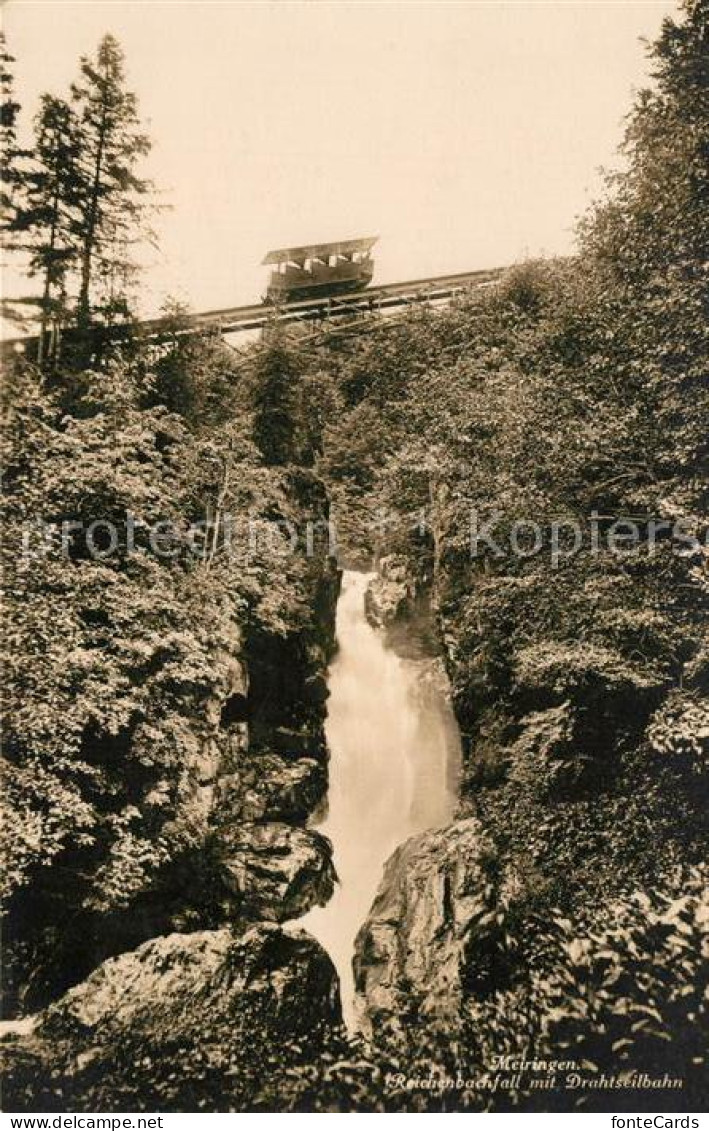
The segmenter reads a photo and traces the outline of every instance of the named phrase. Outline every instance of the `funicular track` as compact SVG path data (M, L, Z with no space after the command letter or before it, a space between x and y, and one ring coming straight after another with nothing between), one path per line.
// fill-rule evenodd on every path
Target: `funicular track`
M489 269L374 286L358 292L331 297L314 298L274 305L267 302L208 311L190 315L176 325L163 318L150 319L127 327L118 326L100 329L101 342L118 343L130 336L158 344L166 341L207 333L223 336L265 330L274 323L309 327L308 342L313 345L332 337L365 332L377 325L382 316L405 312L406 308L416 304L446 302L468 290L489 286L499 279L504 269ZM4 340L0 346L3 357L18 353L35 359L39 341L36 335ZM72 340L68 332L62 340L66 343Z

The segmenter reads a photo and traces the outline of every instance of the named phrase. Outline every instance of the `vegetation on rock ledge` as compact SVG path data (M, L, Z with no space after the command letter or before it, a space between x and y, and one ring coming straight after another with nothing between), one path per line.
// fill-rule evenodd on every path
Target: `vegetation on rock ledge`
M192 1039L154 1054L141 1097L130 1091L130 1055L100 1079L64 1063L60 1093L91 1108L122 1101L177 1109L212 1091L215 1108L402 1110L519 1105L604 1107L602 1091L447 1095L386 1091L385 1073L480 1075L499 1054L575 1058L591 1072L666 1071L685 1080L683 1091L661 1096L676 1110L696 1108L706 1088L708 927L706 872L709 729L705 620L709 328L709 56L706 0L687 0L681 21L667 20L651 55L656 84L639 96L628 123L624 167L582 225L577 259L520 265L498 286L437 311L426 309L309 362L295 340L275 338L246 365L213 340L180 341L158 354L140 343L88 370L20 368L9 384L6 473L8 613L6 792L9 803L9 970L18 1004L33 1009L86 976L102 959L169 931L211 930L285 915L284 900L324 896L332 882L326 846L301 826L324 792L323 671L331 646L335 579L323 556L290 555L282 521L325 516L332 498L344 551L352 560L396 554L411 591L432 601L466 749L459 822L401 854L447 901L437 945L455 941L449 992L456 994L457 1019L436 1020L450 1002L405 973L388 1001L363 1001L377 1021L371 1045L347 1042L333 1023L317 1045L281 1057L272 1092L258 1085L255 1065L238 1065L223 1027L200 1059ZM68 559L37 545L18 556L25 521L39 514L54 525L122 517L139 514L134 551L94 561L72 536ZM580 529L581 547L510 551L515 522ZM269 545L240 557L222 552L226 512L270 523ZM172 522L175 554L159 558L148 551L147 523ZM617 552L605 536L613 523L631 518L643 532L640 545ZM658 1106L660 1095L614 1090L613 1108ZM497 542L471 556L471 507ZM26 1104L37 1055L19 1054L18 1095ZM651 523L682 524L681 553L669 535L650 543ZM412 875L392 862L383 902ZM204 553L192 554L187 531L203 519ZM363 946L359 955L361 990L371 957ZM269 1045L259 1068L275 1062Z

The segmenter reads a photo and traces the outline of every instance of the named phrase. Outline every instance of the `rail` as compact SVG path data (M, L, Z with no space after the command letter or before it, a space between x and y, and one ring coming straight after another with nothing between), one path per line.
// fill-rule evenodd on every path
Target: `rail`
M182 324L174 327L165 317L146 320L130 327L115 326L98 330L102 340L117 341L136 333L145 340L158 342L210 331L224 335L264 329L275 319L286 324L316 322L325 325L333 319L339 319L348 314L371 315L416 303L445 301L472 287L484 287L498 280L504 269L491 269L418 279L370 287L362 291L326 298L320 297L296 301L276 306L265 303L219 309L188 315ZM0 345L3 355L13 352L27 353L37 351L38 336L26 336L4 340ZM72 340L68 331L64 340Z

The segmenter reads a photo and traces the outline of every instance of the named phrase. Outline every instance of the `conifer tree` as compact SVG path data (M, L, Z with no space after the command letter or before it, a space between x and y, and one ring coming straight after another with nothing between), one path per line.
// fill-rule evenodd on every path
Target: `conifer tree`
M77 116L80 153L78 166L80 183L76 230L79 242L79 281L76 324L79 331L86 331L98 316L111 317L117 292L135 267L131 250L140 237L147 207L146 197L152 186L136 174L136 164L151 148L150 139L141 131L136 96L125 88L124 59L120 44L108 34L100 43L96 59L82 58L80 79L72 88L73 107ZM101 285L108 293L108 302L100 302Z
M150 141L140 128L135 95L125 89L123 55L117 40L107 35L100 43L95 60L81 58L79 81L72 86L69 101L45 93L35 120L35 143L32 151L22 151L17 148L15 124L19 108L12 95L11 57L2 42L2 126L5 157L2 186L2 200L8 248L24 255L28 274L42 281L37 295L16 302L33 303L40 311L39 360L45 359L49 333L74 324L83 333L98 322L112 320L116 313L128 315L127 288L136 269L132 250L142 237L150 183L136 175L136 163L150 150Z
M1 149L0 172L0 215L5 248L8 252L16 249L14 230L17 212L22 206L25 183L25 162L29 154L18 144L17 123L21 107L14 96L14 80L12 66L15 60L8 48L4 34L0 30L0 145ZM20 309L21 301L3 296L1 304L2 316L21 323L24 319Z
M28 274L42 278L41 293L37 300L40 312L39 361L43 359L49 327L57 328L69 318L67 293L69 276L76 266L78 253L77 232L79 193L78 169L79 145L76 120L70 105L64 100L45 94L35 121L35 147L32 164L27 174L24 206L16 213L14 228L25 236L24 248L29 256Z
M14 82L11 67L15 60L8 50L4 34L0 31L0 127L2 142L2 166L0 170L0 202L4 224L14 203L14 191L20 177L20 172L17 164L20 153L17 144L17 118L21 107L14 97Z
M285 465L296 460L298 441L297 401L296 392L300 374L300 368L293 352L288 349L286 341L278 331L272 332L271 339L258 357L255 369L252 397L253 425L253 439L266 464L272 466Z

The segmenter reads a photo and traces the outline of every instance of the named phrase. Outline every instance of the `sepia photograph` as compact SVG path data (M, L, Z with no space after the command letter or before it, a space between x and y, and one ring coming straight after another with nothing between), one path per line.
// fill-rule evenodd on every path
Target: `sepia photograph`
M701 1128L709 1088L709 0L5 0L0 9L3 686L1 1060L3 1131L175 1131L249 1115L466 1114L513 1127Z

